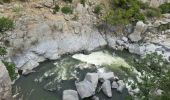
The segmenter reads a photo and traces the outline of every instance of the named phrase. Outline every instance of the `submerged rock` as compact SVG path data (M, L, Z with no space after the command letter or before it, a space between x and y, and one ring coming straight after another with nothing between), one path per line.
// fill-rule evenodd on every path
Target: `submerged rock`
M82 99L89 97L90 97L95 94L95 88L94 88L92 83L86 80L82 81L78 83L76 83L76 87L79 94Z
M106 80L102 85L102 90L105 95L109 97L113 97L112 96L111 84L109 80Z
M94 96L90 99L95 100L99 100L99 97L95 96Z
M73 90L64 90L63 95L63 100L79 100L77 91Z

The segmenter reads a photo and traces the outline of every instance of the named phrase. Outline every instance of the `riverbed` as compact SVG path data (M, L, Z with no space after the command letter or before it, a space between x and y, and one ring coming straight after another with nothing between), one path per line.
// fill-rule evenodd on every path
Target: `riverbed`
M88 54L79 53L71 55L65 55L60 58L60 59L52 61L46 61L42 63L36 68L34 70L35 72L30 74L26 76L22 76L17 80L13 86L13 95L15 95L17 99L18 100L62 100L62 96L63 90L71 89L76 90L75 83L75 82L83 80L87 72L97 72L99 68L100 69L103 68L107 71L112 71L119 77L123 79L124 75L123 70L122 72L120 66L122 66L126 68L130 68L136 56L131 54L126 51L116 51L109 49L103 49L101 50L95 51ZM127 89L123 89L123 93L120 93L115 90L113 90L113 96L112 98L108 98L101 92L97 93L97 95L100 99L101 100L125 100L125 99L128 95ZM91 99L86 99L89 100Z

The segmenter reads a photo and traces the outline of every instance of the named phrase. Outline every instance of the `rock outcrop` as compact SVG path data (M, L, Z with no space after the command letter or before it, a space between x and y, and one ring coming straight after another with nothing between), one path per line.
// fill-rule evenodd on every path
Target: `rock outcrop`
M0 100L12 100L11 89L11 79L10 78L7 70L3 63L0 61Z
M105 80L105 81L102 85L102 90L105 95L109 97L113 97L112 96L111 84L109 80Z

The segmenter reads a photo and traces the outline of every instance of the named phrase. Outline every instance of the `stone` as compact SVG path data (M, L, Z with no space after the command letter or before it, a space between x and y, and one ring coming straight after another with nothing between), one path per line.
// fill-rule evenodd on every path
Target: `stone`
M94 96L90 99L95 100L99 100L99 97L95 96Z
M117 89L119 87L117 83L118 82L113 81L112 83L112 87L113 89Z
M120 80L117 82L119 87L118 86L117 91L121 92L122 94L123 89L126 87L124 82L122 81L124 80Z
M3 63L0 61L0 100L13 100L12 95L11 87L12 88L11 86L12 82L11 84L11 79L10 78L7 70Z
M99 79L102 83L103 82L106 80L113 80L115 77L113 72L110 72L106 73L98 73L99 75Z
M63 100L79 100L77 91L73 90L64 90L63 93Z
M102 85L102 90L105 95L109 97L113 97L112 96L111 84L109 80L105 80L105 81Z
M85 81L86 80L92 83L95 90L97 88L98 82L98 73L87 73L85 77Z
M129 35L129 39L133 42L137 42L142 39L141 34L145 32L147 28L147 25L142 22L143 21L138 21L136 24L135 29L133 33Z
M90 97L95 94L95 91L93 90L95 90L92 83L88 81L85 80L77 83L76 84L75 82L77 90L79 94L82 99Z

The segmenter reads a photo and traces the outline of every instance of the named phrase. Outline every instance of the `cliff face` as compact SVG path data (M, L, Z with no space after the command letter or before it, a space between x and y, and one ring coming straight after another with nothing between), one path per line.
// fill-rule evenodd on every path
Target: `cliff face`
M12 100L11 91L11 81L7 70L3 63L0 61L0 100Z

